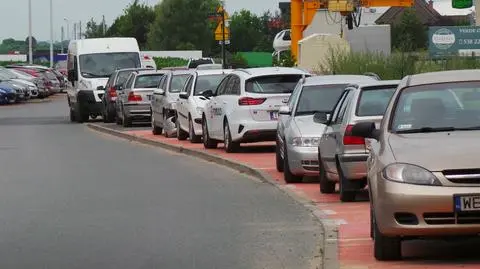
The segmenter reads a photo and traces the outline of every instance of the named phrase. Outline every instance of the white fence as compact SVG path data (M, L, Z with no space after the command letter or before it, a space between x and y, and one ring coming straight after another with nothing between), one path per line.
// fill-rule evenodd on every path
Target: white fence
M27 60L27 55L23 54L0 54L0 61L4 61L21 62L26 62Z
M170 57L187 59L192 58L201 58L203 54L202 51L198 50L189 50L187 51L144 51L140 52L144 55L147 55L151 57Z

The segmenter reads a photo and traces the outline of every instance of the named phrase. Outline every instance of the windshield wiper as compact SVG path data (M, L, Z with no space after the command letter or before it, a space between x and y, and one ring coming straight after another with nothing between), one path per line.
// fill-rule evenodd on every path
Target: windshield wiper
M316 113L323 112L325 111L314 110L311 110L309 111L297 111L296 114L297 116L302 115L312 115Z
M92 78L99 78L107 76L108 75L100 75L92 73L86 72L81 72L82 74L82 76L88 76Z
M420 128L411 129L405 130L398 130L395 132L401 134L410 133L422 133L441 132L446 132L458 130L457 128L453 127L422 127Z

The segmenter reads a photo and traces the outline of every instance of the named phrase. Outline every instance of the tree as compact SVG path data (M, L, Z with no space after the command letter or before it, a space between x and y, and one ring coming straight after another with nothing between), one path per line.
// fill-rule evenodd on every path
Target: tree
M271 14L269 10L260 17L261 23L261 37L258 41L254 49L256 51L267 52L271 52L273 49L273 42L276 34L285 29L290 27L285 25L285 24L280 13Z
M140 4L138 0L134 0L134 2L125 8L123 15L116 18L116 19L107 32L108 37L109 36L135 37L141 48L145 48L147 44L147 39L148 33L153 22L155 18L155 13L153 8L145 4Z
M417 16L416 12L414 8L409 8L404 11L401 17L399 24L392 27L392 43L394 47L403 51L414 51L420 49L426 48L428 40L426 28L421 22Z
M193 48L203 50L205 54L210 54L214 38L213 25L208 20L208 15L216 11L220 4L219 0L164 0L155 6L155 19L148 34L148 45L150 49L167 50L172 50L188 48Z
M92 17L90 20L90 21L87 22L86 27L84 34L85 38L99 38L104 37L106 36L105 31L107 27L104 21L98 24Z
M230 26L231 40L231 44L230 46L231 52L247 52L252 51L262 37L261 29L262 23L260 19L254 14L247 10L244 9L239 12L234 13L231 17Z

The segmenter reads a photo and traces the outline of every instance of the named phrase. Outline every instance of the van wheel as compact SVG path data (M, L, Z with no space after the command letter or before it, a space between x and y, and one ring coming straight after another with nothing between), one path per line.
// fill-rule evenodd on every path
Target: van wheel
M276 142L276 168L278 172L284 172L284 165L283 160L280 153L280 145L277 137Z
M204 148L209 149L215 149L218 147L218 143L217 141L210 138L209 136L207 124L207 121L205 117L203 117L202 120L202 124L203 142Z
M71 106L70 108L70 120L72 123L76 122L75 112Z
M75 111L76 113L75 117L78 123L80 123L87 122L89 118L89 114L81 110L79 105L77 103Z
M288 156L287 147L286 143L284 143L284 159L283 157L284 165L284 179L286 183L301 183L303 179L303 176L299 176L292 174L290 169L289 164Z
M319 172L320 192L324 194L330 194L335 192L336 183L332 181L329 180L326 173L323 163L319 157Z
M377 260L384 261L389 261L400 260L402 259L401 246L401 239L398 237L391 237L383 235L380 231L376 222L376 218L377 217L373 216L374 224L373 222L374 234L374 255Z

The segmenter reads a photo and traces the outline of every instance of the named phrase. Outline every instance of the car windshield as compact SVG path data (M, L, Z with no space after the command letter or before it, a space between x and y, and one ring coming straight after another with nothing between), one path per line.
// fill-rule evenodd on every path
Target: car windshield
M160 80L163 76L163 74L150 74L148 75L143 75L137 76L136 81L135 79L135 84L134 88L156 88L158 85L160 81Z
M280 75L262 76L253 78L248 80L245 87L246 92L254 93L273 94L288 93L292 93L296 85L302 76L303 75L291 74L286 75Z
M396 89L396 86L389 85L387 86L381 86L369 87L363 88L360 94L356 111L356 116L382 116L385 112L391 98Z
M196 68L200 65L205 64L214 64L213 60L211 59L195 59L197 60L193 60L189 63L188 68Z
M324 85L304 86L300 95L297 105L295 115L306 115L313 114L317 112L328 112L332 111L335 105L342 94L347 85L348 84L333 84L331 85Z
M480 129L480 83L476 82L457 82L453 83L446 83L417 86L413 86L402 90L397 100L397 103L391 117L391 131L397 133L413 133Z
M120 53L106 53L90 54L80 55L79 59L80 63L79 65L80 71L82 76L86 78L105 78L109 77L114 71L118 69L133 68L139 68L141 64L140 61L139 54L135 52L124 52Z
M196 96L201 95L202 92L206 90L211 90L215 92L217 87L225 76L227 75L225 74L218 74L214 75L204 75L198 76L195 86L194 91L194 95Z
M170 87L169 92L174 93L179 93L184 87L186 83L186 82L190 75L188 74L183 74L181 75L173 75Z

